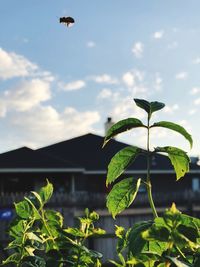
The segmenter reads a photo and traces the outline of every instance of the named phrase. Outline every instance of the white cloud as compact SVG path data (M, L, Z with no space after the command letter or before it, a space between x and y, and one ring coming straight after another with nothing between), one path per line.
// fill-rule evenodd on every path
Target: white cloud
M199 87L196 87L192 88L192 90L190 92L191 95L195 95L199 93L200 93L200 88Z
M75 80L77 81L73 81L65 84L63 83L59 83L60 88L61 88L65 91L73 91L78 90L86 86L86 83L82 80Z
M198 98L194 100L194 104L196 105L200 105L200 98Z
M188 73L186 72L179 72L181 73L177 73L175 76L176 79L179 80L186 80L188 76Z
M119 92L114 92L111 90L107 88L103 88L97 96L97 99L101 99L103 100L107 99L113 101L111 102L117 101L120 94Z
M148 96L150 92L149 91L144 80L144 73L136 69L135 70L131 70L127 72L122 75L122 80L123 82L126 86L128 90L129 96L130 94L134 97L147 97L147 94Z
M19 84L14 88L6 91L1 95L0 102L0 104L2 111L0 112L4 117L6 113L7 112L11 110L19 111L21 112L29 110L38 105L42 102L49 100L51 97L50 85L49 82L39 79L33 79L29 81L24 81Z
M155 39L159 39L163 38L164 32L164 30L162 30L154 32L153 37Z
M104 90L103 88L99 94L98 94L97 98L102 99L110 98L112 95L112 91L110 89L104 88Z
M100 120L100 114L96 111L90 111L80 112L74 108L70 107L65 108L63 112L59 113L56 109L51 106L40 106L25 113L23 113L19 116L16 114L12 114L10 121L18 132L20 138L19 142L23 145L31 145L35 147L41 146L62 140L66 140L79 135L94 131L93 125Z
M90 48L92 48L96 46L96 43L93 41L88 41L87 43L87 47Z
M194 64L200 64L200 57L198 57L196 58L191 62Z
M156 72L155 77L154 88L158 91L160 91L162 88L163 84L163 80L158 72L157 74Z
M142 82L144 78L144 73L140 72L142 71L136 70L132 70L127 72L122 75L122 80L128 88L129 87L134 87L138 82Z
M168 44L167 48L171 50L172 49L176 49L178 47L178 43L179 42L175 41L173 42L169 44Z
M134 105L133 101L129 96L125 97L119 96L118 99L119 100L115 102L115 104L110 113L114 119L114 120L119 121L117 120L124 119L130 117L136 117L141 119L145 117L145 114L142 109L139 108Z
M188 113L189 115L193 115L198 111L196 109L192 109L191 110L190 109Z
M139 58L142 57L144 49L144 47L143 43L139 42L137 42L133 45L132 52L135 56L135 57Z
M164 111L164 112L169 114L173 114L179 109L179 105L177 104L175 104L171 106L167 105L165 106Z
M126 72L122 77L123 82L129 87L130 87L134 86L135 82L135 77L133 73L129 71L130 72Z
M114 78L107 74L103 74L101 75L93 76L88 79L90 79L96 82L97 83L112 84L117 84L118 82L119 81L115 78Z
M38 69L38 66L35 64L31 62L23 56L21 55L19 55L13 52L7 52L1 48L0 49L0 79L2 79L4 80L16 77L24 77L29 76L33 73Z

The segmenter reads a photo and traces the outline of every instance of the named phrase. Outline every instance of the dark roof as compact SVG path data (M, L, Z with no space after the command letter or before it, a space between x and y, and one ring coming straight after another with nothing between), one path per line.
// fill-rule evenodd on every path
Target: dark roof
M5 168L40 168L73 168L73 169L78 167L74 164L67 161L63 159L57 159L54 157L50 155L45 155L38 151L31 149L27 147L23 147L18 149L7 152L0 154L0 169Z
M127 146L127 144L112 139L103 149L102 146L104 137L92 134L87 134L48 146L35 150L25 147L0 154L0 169L20 169L64 169L68 171L72 170L75 171L101 171L106 172L109 163L112 157L120 150ZM171 163L168 157L159 154L155 154L152 159L152 163L151 170L164 171L169 171L173 170ZM146 171L147 165L145 155L139 155L133 163L128 169L131 171ZM196 164L191 164L191 170L199 170L199 166Z
M69 160L83 167L87 170L100 170L105 171L112 157L120 150L127 146L127 144L112 139L102 150L102 146L104 138L100 136L92 134L87 134L78 137L61 142L45 147L41 148L37 150L48 155L53 155L60 159ZM153 160L152 169L163 170L169 170L173 169L169 160L166 156L160 155L155 155ZM143 156L139 156L135 161L129 168L129 170L146 170L146 158Z

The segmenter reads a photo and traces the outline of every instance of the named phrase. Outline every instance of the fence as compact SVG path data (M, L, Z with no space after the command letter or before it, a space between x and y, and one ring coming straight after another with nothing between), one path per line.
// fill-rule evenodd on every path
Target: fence
M48 204L48 208L53 208L61 212L63 215L66 226L73 226L75 218L83 213L84 208L88 207L92 210L97 210L100 214L100 219L96 226L105 229L108 235L103 238L94 239L92 243L93 249L102 252L104 256L104 262L108 259L113 259L116 257L115 250L116 241L113 235L115 229L115 225L121 225L127 228L131 227L136 221L147 220L152 218L151 211L149 207L147 195L144 193L139 193L133 205L124 213L117 217L115 221L110 216L105 208L106 194L82 192L77 192L73 194L57 193L55 192ZM165 208L170 206L172 200L181 207L182 211L190 213L195 212L200 212L200 196L199 192L192 192L191 190L187 190L183 192L155 193L153 195L157 208L162 212ZM5 193L0 196L0 211L6 209L13 211L13 202L17 202L23 199L24 193ZM6 231L9 221L1 219L0 222L0 242L2 243L7 242L8 238Z

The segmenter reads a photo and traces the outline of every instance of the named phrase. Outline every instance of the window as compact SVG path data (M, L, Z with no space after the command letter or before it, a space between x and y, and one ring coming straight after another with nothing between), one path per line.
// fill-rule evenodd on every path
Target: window
M193 178L192 181L192 190L195 192L200 190L200 187L199 178Z

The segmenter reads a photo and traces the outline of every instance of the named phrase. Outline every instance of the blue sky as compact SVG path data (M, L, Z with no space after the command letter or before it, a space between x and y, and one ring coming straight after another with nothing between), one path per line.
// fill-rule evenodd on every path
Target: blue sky
M187 1L172 0L167 1L131 0L105 0L97 1L79 0L75 1L25 0L16 1L2 0L0 13L0 151L2 152L24 146L35 148L84 134L89 132L104 135L104 123L109 115L116 121L129 117L138 117L145 122L145 113L134 105L133 98L142 98L152 101L160 101L166 103L166 108L153 117L151 121L166 120L176 122L183 126L192 134L194 141L194 148L190 152L189 145L181 135L161 129L152 131L152 146L162 146L169 145L178 146L187 151L192 155L200 155L200 127L199 123L200 99L200 23L199 15L200 1ZM136 145L145 146L145 131L138 129L119 137L119 140ZM74 26L69 28L59 23L59 16L72 16L75 20Z

